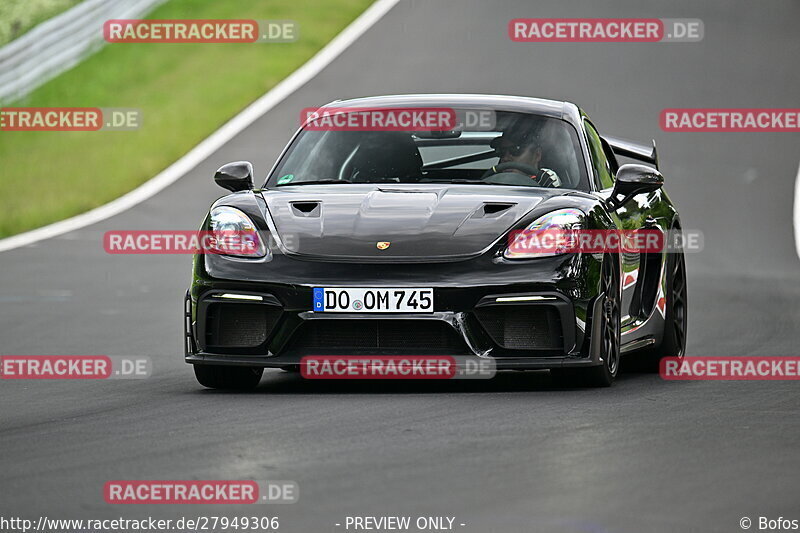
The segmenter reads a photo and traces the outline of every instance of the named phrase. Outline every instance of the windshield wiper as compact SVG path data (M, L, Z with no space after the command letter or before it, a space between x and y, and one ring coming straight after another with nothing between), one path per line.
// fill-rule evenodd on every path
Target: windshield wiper
M326 179L315 180L305 181L296 181L275 185L279 187L282 186L298 185L317 184L349 183L347 184L353 183L349 181L331 178Z
M471 179L455 178L457 179L441 180L447 183L468 184L491 184L487 182L480 179L477 180Z

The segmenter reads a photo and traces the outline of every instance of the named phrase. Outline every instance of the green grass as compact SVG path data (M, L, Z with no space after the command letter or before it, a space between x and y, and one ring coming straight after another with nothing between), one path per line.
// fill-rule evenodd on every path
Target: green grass
M78 4L81 0L0 0L0 46L4 45L20 36L38 24Z
M13 106L48 107L129 107L142 109L143 127L134 131L62 132L0 132L0 237L28 230L89 210L124 194L158 173L310 58L370 4L372 0L294 0L290 2L247 0L224 2L217 0L172 0L154 11L148 18L169 19L218 19L235 18L296 20L300 26L300 39L294 43L212 44L110 44L73 69L47 83Z

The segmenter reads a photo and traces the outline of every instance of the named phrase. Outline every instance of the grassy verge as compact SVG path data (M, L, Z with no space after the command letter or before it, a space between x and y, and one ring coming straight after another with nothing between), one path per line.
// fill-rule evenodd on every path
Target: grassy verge
M0 132L0 238L37 227L95 208L129 191L155 175L310 58L370 4L372 0L295 0L289 2L194 0L171 0L149 15L152 19L220 19L235 18L296 20L300 26L300 39L294 43L276 44L111 44L73 69L48 82L15 106L46 107L133 107L143 110L143 127L136 131L82 132Z
M22 35L38 24L78 4L81 0L1 0L0 5L0 46L4 45Z

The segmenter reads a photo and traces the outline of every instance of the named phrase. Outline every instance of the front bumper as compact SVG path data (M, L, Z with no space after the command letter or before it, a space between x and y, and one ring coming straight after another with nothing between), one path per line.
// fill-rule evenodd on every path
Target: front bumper
M470 355L494 359L498 369L539 369L600 364L591 355L586 328L597 298L591 285L582 282L593 265L576 257L551 258L525 264L480 258L460 264L438 265L359 265L306 262L280 257L288 271L271 264L270 273L281 272L283 276L267 276L244 264L250 271L236 273L237 280L217 278L221 273L231 279L231 268L242 268L243 263L216 256L196 259L194 281L186 296L185 316L186 362L193 364L236 365L286 368L298 364L305 355ZM434 287L434 312L425 314L312 313L312 288L322 286Z

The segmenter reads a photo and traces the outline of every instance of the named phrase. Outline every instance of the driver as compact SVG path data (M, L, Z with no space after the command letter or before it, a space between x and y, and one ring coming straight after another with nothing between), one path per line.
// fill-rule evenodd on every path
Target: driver
M522 128L518 125L514 125L500 136L492 140L490 146L496 151L500 161L487 172L489 180L493 183L528 185L544 187L560 187L562 183L556 172L550 169L539 167L542 157L542 144L538 132L531 128ZM524 176L535 183L526 182L519 177Z

